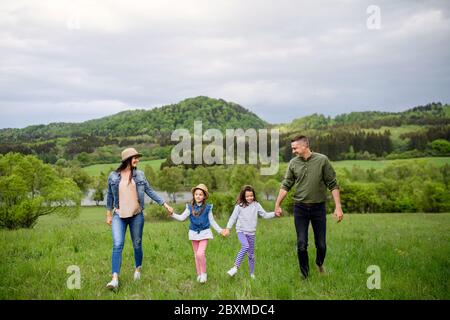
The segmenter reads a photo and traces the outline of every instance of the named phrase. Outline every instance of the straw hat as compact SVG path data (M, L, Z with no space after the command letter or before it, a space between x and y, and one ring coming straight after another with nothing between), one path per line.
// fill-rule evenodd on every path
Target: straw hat
M206 200L209 196L209 194L207 186L204 184L200 184L195 187L191 189L192 194L194 194L194 191L198 189L202 190L205 194L205 198Z
M123 162L131 157L137 156L140 157L143 155L139 153L133 148L128 148L124 150L123 150L121 155L122 159L122 163Z

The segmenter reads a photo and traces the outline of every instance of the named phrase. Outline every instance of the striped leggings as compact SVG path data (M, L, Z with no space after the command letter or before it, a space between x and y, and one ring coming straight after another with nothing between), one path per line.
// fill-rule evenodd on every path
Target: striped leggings
M236 267L240 266L245 255L247 254L248 258L249 266L249 270L251 274L254 273L255 263L255 256L254 252L255 246L255 235L251 235L245 234L242 232L238 232L237 234L239 240L241 244L241 248L237 255L234 263Z

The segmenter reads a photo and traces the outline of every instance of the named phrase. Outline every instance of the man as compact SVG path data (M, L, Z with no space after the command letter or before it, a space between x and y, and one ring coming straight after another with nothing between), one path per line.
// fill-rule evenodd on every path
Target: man
M275 204L275 212L280 215L282 214L281 204L284 199L291 188L295 185L294 202L294 218L297 237L297 251L301 274L306 279L309 273L309 262L307 249L308 243L308 233L309 223L311 222L314 234L315 243L317 251L316 260L316 264L320 273L325 273L323 263L325 258L326 250L326 209L325 205L327 194L327 189L331 191L335 204L335 210L334 214L338 222L342 221L343 217L343 213L341 208L339 186L336 180L336 175L329 160L325 155L311 151L308 136L298 136L291 140L291 145L292 151L296 156L290 161Z

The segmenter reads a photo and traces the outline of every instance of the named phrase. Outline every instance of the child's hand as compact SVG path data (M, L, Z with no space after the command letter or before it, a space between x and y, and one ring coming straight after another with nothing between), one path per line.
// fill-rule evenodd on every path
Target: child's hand
M276 211L275 214L276 217L281 217L282 213L278 211Z
M224 229L223 229L221 233L223 237L225 237L229 236L230 232L230 230L226 228Z

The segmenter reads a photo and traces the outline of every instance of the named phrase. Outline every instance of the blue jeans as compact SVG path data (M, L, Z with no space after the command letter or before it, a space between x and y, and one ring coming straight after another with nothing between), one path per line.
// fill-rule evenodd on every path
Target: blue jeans
M112 261L112 273L115 273L119 274L122 260L122 254L127 226L129 225L131 237L134 249L135 265L136 268L141 267L143 258L142 245L142 238L144 222L144 216L142 212L132 217L126 218L121 218L115 211L112 220L112 236L113 240Z

